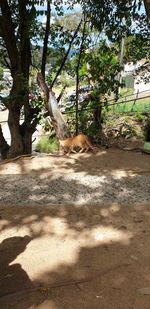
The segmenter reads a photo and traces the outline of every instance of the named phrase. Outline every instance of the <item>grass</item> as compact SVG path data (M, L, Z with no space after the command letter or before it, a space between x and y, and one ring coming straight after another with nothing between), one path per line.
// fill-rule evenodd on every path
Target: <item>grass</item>
M48 153L52 153L58 151L59 147L58 142L56 138L56 137L43 136L39 141L36 147L36 151L41 152Z
M149 98L139 99L135 102L134 100L129 102L120 103L120 105L118 102L111 107L111 110L113 110L113 112L123 113L132 112L150 112L150 96Z

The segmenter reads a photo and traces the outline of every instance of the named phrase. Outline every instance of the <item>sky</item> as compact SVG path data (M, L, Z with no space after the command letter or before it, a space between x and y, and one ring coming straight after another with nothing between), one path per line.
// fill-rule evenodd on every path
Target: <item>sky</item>
M72 10L67 10L67 5L64 4L63 6L64 8L64 12L67 13L73 12L77 12L81 11L81 7L80 4L78 4L74 5L74 9ZM42 23L45 23L46 21L46 16L44 15L42 16L40 16L39 19ZM140 9L140 13L142 14L144 13L145 15L145 9L144 4L143 4ZM42 9L46 10L46 2L48 1L45 1L45 4L43 8L43 6L41 7L42 6L37 6L37 10L39 9L44 10ZM52 11L55 12L54 7L53 5Z
M74 13L72 12L77 12L81 11L81 6L78 4L74 5L74 6L73 10L67 10L67 5L63 4L65 5L63 5L64 11L67 15L67 13L69 14L70 12ZM37 10L46 10L46 2L45 0L45 5L43 6L36 5L38 6L36 6ZM44 15L40 16L39 15L39 20L43 23L47 22L46 21L46 16ZM53 5L52 8L52 12L55 13L55 10Z

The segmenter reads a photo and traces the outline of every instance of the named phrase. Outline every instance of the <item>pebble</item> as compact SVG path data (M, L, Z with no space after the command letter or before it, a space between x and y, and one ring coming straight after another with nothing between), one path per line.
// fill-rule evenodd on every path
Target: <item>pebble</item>
M39 175L23 175L19 174L5 175L0 175L0 204L5 205L28 205L60 204L69 203L78 203L103 204L116 203L123 204L142 203L150 201L150 175L138 175L135 177L123 177L118 179L114 179L113 176L108 175L84 175L79 173L61 174L54 177L55 171L52 177L48 176L43 177L40 180ZM140 221L142 224L142 220L140 217Z

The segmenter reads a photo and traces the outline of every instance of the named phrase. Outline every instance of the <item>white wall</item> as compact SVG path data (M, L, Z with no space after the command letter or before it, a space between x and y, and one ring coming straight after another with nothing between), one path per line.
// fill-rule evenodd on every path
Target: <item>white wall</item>
M145 76L143 77L146 77L148 81L148 82L145 83L142 77L141 79L141 76L136 76L134 80L134 93L145 91L150 91L150 73L145 73Z

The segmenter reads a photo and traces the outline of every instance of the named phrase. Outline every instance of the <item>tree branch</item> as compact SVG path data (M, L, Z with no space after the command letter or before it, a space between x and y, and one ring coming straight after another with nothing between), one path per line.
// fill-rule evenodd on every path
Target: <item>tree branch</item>
M74 34L70 43L67 51L63 59L62 64L61 64L59 69L58 70L54 79L50 86L50 88L51 90L54 85L57 79L63 68L68 56L72 46L73 42L77 35L82 23L82 18Z
M19 56L17 46L14 26L11 18L11 14L9 6L7 0L1 0L0 6L1 12L0 19L0 23L1 35L5 43L8 54L10 60L11 66L11 71L12 75L14 75L14 71L15 71L15 73L18 68L18 60Z
M47 3L47 16L46 25L45 34L43 48L42 60L41 71L43 77L45 80L45 69L46 63L47 53L48 41L50 29L50 25L51 13L51 0L48 0Z
M37 75L37 80L38 84L41 88L44 93L45 96L47 101L49 100L49 89L47 85L44 80L43 76L41 72L40 71Z

